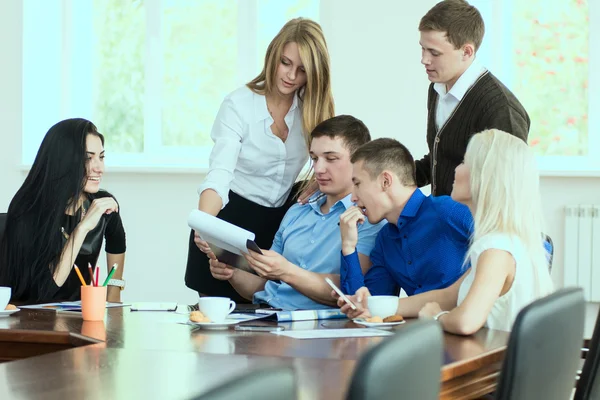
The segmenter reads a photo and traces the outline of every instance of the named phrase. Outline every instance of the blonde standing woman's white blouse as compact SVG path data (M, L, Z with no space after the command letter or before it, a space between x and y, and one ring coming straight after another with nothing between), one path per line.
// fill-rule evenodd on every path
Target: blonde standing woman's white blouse
M222 200L224 208L229 200L229 189L246 199L266 207L278 207L284 204L298 175L308 159L308 150L302 130L302 117L298 97L294 96L293 104L285 117L289 132L285 142L275 135L270 128L274 121L268 110L265 96L256 94L245 86L228 95L223 102L218 113L211 132L211 137L214 143L209 162L209 171L204 181L198 188L199 195L206 189L214 189Z
M486 322L486 328L510 331L519 311L536 299L534 287L534 276L532 262L524 246L518 237L501 234L489 234L479 239L472 245L473 251L471 258L471 270L459 288L457 306L463 302L473 283L479 256L486 250L495 249L507 251L512 255L515 261L515 276L511 287L505 294L496 300ZM547 271L541 271L541 273L549 273Z

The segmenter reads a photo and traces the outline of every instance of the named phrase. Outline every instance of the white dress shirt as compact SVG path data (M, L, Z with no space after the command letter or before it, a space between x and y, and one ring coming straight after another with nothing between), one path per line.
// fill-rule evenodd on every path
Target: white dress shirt
M468 90L487 69L478 62L476 58L472 63L458 79L449 92L446 91L446 84L442 83L434 83L434 89L438 94L438 100L436 108L436 129L439 131L450 117Z
M293 104L284 119L289 131L285 142L275 135L270 128L274 121L268 110L265 96L256 94L245 86L228 95L223 102L218 113L211 132L211 137L214 143L209 162L209 171L204 181L197 190L200 195L206 189L214 189L221 198L224 207L229 201L228 195L230 189L246 199L266 207L278 207L284 204L298 175L308 159L308 150L303 133L301 109L298 104L298 97L294 96Z

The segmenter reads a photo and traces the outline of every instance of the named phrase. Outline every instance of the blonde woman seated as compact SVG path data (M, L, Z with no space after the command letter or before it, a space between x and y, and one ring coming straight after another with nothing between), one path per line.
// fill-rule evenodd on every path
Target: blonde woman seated
M548 267L548 255L543 244L541 204L539 192L539 177L533 154L522 140L500 130L488 130L473 136L468 145L464 162L457 167L451 195L453 199L468 206L474 218L474 235L466 257L472 266L458 281L448 288L428 292L400 299L397 313L405 317L433 318L439 321L445 331L469 336L485 326L489 328L510 331L518 312L529 303L550 293L553 289ZM367 305L370 294L363 286L351 298L360 305L359 310L353 311L340 299L337 303L350 318L368 317Z

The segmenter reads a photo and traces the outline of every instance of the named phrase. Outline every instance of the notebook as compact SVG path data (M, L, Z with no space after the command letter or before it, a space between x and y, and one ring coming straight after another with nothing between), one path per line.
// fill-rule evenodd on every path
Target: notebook
M134 302L131 307L131 311L176 311L177 307L177 302L165 302L161 303L153 302Z

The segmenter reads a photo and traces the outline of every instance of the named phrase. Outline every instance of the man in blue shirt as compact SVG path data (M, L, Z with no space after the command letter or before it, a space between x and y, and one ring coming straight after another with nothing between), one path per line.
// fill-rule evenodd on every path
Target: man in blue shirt
M226 265L214 259L210 261L211 274L217 279L227 280L240 295L257 303L264 303L285 310L329 308L337 303L330 295L331 289L323 278L328 277L339 285L341 239L338 223L342 214L351 207L352 177L351 154L370 139L369 131L361 121L351 116L343 115L324 121L313 130L310 154L319 190L305 205L297 204L291 207L286 214L275 237L271 250L262 250L263 255L252 251L245 257L257 275ZM379 230L383 224L372 225L365 223L356 231L360 242L356 245L358 266L368 268L369 257Z
M416 185L414 160L407 148L394 139L377 139L363 146L355 152L352 158L354 187L352 200L357 203L358 209L347 210L339 219L342 238L341 277L342 291L352 295L361 287L366 286L373 295L396 295L400 288L410 295L451 286L466 270L464 261L472 231L473 219L468 207L454 201L448 196L425 196ZM370 255L372 265L365 275L358 261L355 247L360 241L356 234L357 224L365 221L365 216L371 224L376 224L385 219L389 222L379 231L375 246Z

